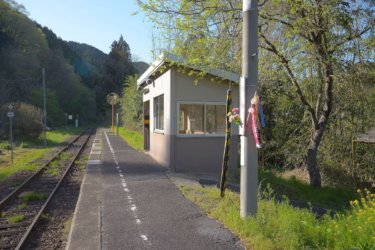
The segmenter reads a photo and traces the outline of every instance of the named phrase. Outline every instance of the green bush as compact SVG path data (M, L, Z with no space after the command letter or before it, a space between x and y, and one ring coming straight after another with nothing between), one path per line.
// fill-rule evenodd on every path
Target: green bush
M15 102L17 103L12 103L14 115L12 123L13 131L13 135L15 139L17 138L24 137L35 138L39 136L43 130L43 124L42 119L43 115L42 110L32 105L20 102ZM8 138L9 128L9 119L7 116L8 111L9 111L7 107L9 103L2 106L1 109L1 120L2 120L0 136L3 138Z
M360 199L350 202L352 208L346 213L340 213L336 215L334 219L332 219L327 216L325 217L320 225L320 229L318 233L319 237L317 248L336 249L374 249L375 243L375 236L374 232L375 224L375 194L371 194L366 188L363 192L359 190L358 191L361 197Z

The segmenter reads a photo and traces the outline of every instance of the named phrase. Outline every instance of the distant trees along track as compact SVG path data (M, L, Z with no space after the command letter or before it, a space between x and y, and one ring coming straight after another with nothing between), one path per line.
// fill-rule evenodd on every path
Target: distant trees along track
M90 129L77 136L74 140L62 149L49 161L34 174L0 202L0 249L21 249L25 244L29 236L34 229L46 208L76 160L85 147L89 139L93 133L95 129Z

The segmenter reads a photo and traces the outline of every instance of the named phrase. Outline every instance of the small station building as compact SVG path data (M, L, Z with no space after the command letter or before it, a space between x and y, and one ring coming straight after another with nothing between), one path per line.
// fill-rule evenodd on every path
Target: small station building
M238 88L239 76L230 72L221 70L205 71L205 75L202 79L190 74L190 72L202 72L203 70L186 66L184 61L171 54L162 54L145 72L137 81L138 89L143 92L144 128L144 150L161 164L177 172L206 173L220 173L223 158L226 124L226 95L230 85L232 90L232 106L237 108L239 103ZM238 153L238 127L232 123L231 145L229 167L234 169L237 165Z

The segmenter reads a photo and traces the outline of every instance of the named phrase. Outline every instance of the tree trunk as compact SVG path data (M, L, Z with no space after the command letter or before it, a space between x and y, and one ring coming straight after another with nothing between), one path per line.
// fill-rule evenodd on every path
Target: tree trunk
M315 110L315 114L311 112L313 133L310 139L310 143L308 148L307 157L307 165L309 173L310 181L310 185L316 187L321 187L321 178L320 171L319 167L317 163L317 159L318 149L323 135L325 130L328 123L329 117L331 113L333 104L333 71L332 54L329 54L327 50L327 45L322 41L325 41L324 31L317 36L316 35L315 40L318 54L321 62L323 66L324 78L325 85L324 88L324 94L320 91ZM322 96L324 96L324 104L323 111L318 122L317 120L319 113L320 101Z
M321 187L321 176L319 167L317 163L317 158L318 150L324 130L321 126L320 128L315 130L311 137L308 149L307 156L307 166L309 174L310 181L310 185L314 186L315 187Z

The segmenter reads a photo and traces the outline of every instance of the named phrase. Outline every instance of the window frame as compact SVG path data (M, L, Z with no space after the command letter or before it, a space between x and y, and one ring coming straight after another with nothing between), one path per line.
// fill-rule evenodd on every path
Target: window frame
M177 137L186 138L195 138L199 137L202 138L206 138L211 137L209 138L220 137L225 137L225 132L221 134L217 133L218 134L209 134L206 132L207 128L207 105L219 105L227 107L226 106L226 102L210 102L190 101L177 101L177 105L176 126L176 135ZM204 134L180 134L179 132L180 106L182 104L188 104L204 105Z
M165 115L164 100L164 94L160 94L160 95L154 97L153 100L153 132L159 133L163 134L164 133L165 125L164 119ZM158 99L162 97L163 99L163 125L162 129L158 128L157 127L157 119L159 116L159 112L156 112L159 107L159 105L156 105L156 100L160 100Z

